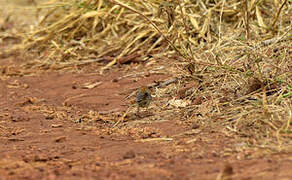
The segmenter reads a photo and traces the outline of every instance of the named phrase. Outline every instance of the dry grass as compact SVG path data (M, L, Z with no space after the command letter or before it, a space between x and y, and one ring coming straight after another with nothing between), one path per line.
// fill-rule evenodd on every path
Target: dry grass
M292 129L292 80L291 49L292 45L291 26L291 0L253 0L249 1L229 0L201 0L193 1L189 0L165 1L154 0L148 1L92 0L84 1L69 1L63 0L40 5L37 8L49 11L39 19L38 25L30 32L23 36L23 41L20 47L25 51L40 53L38 64L39 68L45 64L72 64L86 62L107 62L101 70L107 69L117 63L121 64L132 61L144 61L154 58L158 59L167 55L172 56L170 63L175 63L179 67L176 72L183 84L190 83L200 84L189 89L181 96L185 100L192 100L192 105L182 109L188 123L197 124L201 127L217 129L231 136L250 137L256 140L257 144L282 150L291 145Z

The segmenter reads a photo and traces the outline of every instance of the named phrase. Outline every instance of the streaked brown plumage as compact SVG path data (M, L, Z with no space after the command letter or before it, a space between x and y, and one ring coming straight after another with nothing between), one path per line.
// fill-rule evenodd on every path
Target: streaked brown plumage
M136 100L138 106L137 111L137 113L139 113L139 109L140 107L144 108L146 107L147 109L152 99L151 92L149 88L145 86L143 86L138 90Z

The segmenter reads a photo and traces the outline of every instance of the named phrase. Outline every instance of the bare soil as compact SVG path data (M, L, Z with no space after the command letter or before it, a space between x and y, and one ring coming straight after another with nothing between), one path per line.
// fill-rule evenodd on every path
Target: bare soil
M168 60L162 60L148 66L144 63L114 67L102 74L99 73L101 66L93 63L79 67L74 67L69 70L46 70L28 69L21 65L29 59L22 59L16 55L0 58L0 179L51 179L194 179L278 179L285 180L292 179L292 154L264 148L249 148L245 142L253 140L246 138L243 143L242 138L233 137L216 130L211 127L207 129L187 122L180 111L164 108L162 113L159 108L165 106L172 97L155 97L148 110L144 110L139 116L135 114L134 93L141 86L168 79L175 76L166 70L164 74L150 71L161 66L168 70ZM127 117L123 116L128 109Z
M291 153L284 153L280 154L249 149L238 151L237 147L243 145L236 138L228 136L219 132L186 125L180 117L168 110L167 115L156 118L157 107L154 102L147 111L143 111L140 116L135 115L135 107L125 98L142 85L146 85L155 81L168 79L171 74L152 74L145 76L132 77L126 75L125 67L116 68L101 75L97 72L93 73L94 65L89 65L80 72L63 72L49 71L22 76L16 72L23 72L12 57L0 61L2 67L6 67L6 71L1 75L0 136L1 145L0 150L0 171L1 179L140 179L214 179L223 174L223 170L229 168L231 175L235 179L292 179L290 171L292 164ZM124 122L117 123L128 107L131 111ZM84 89L88 82L92 84L100 82L96 87L89 89ZM142 65L135 73L146 71ZM127 74L133 74L134 70L129 70ZM154 101L161 101L155 97ZM14 63L9 65L9 60Z

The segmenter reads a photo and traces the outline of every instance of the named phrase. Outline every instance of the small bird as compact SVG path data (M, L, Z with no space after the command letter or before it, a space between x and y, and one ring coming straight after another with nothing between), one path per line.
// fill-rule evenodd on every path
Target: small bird
M136 101L138 105L137 112L138 113L139 113L139 109L140 107L144 108L145 106L147 109L152 99L151 92L149 88L145 86L143 86L138 90L137 94Z

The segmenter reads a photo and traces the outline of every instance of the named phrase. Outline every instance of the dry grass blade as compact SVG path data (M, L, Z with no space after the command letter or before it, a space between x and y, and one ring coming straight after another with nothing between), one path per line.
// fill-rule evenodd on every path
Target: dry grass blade
M138 142L146 142L161 141L171 141L174 139L172 138L149 138L145 139L135 140Z
M260 11L258 6L256 6L256 14L259 26L266 29L267 28L266 24L265 24Z

